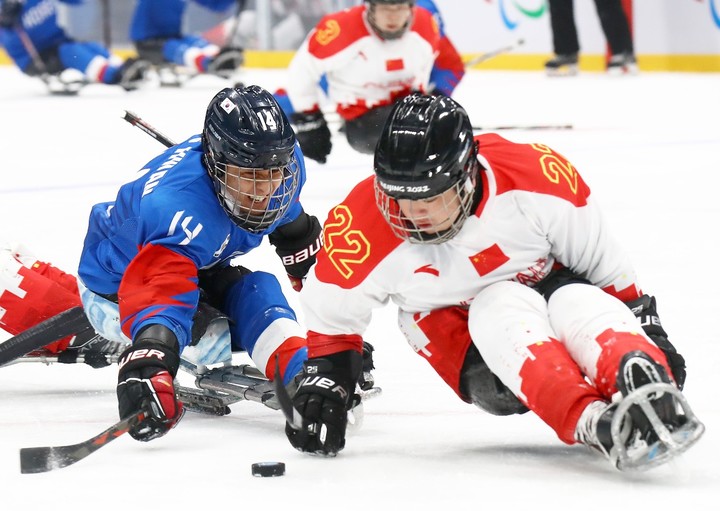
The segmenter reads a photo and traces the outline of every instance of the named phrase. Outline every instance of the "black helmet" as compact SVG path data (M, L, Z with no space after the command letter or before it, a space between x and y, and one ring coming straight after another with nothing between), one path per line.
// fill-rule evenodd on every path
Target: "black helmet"
M380 29L376 23L375 14L375 5L380 4L390 5L399 4L409 4L411 8L415 5L415 0L364 0L368 4L367 11L367 19L374 32L383 39L389 40L396 39L402 36L412 24L413 19L412 15L401 29L392 32Z
M447 96L431 96L414 93L397 102L392 109L376 147L374 164L376 197L378 206L397 236L412 242L427 243L441 243L453 237L471 213L476 197L480 195L478 176L477 148L473 138L473 131L466 110L456 102ZM426 200L439 196L451 188L455 189L457 200L447 205L449 222L446 229L430 234L417 227L402 214L397 203L397 199Z
M258 232L267 228L289 208L298 185L298 169L294 151L296 138L288 120L272 94L260 87L254 86L223 89L212 99L207 109L202 137L205 167L213 181L215 191L221 204L233 221L240 227L252 232ZM241 191L228 185L228 165L243 169L243 181L260 184L268 181L268 175L273 175L274 186L279 184L270 197L265 199L266 207L260 210L249 209L240 204L239 196L258 198L252 191Z

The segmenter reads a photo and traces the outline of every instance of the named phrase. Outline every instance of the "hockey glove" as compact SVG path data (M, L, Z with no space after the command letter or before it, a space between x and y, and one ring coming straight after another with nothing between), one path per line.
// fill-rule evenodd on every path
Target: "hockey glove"
M306 427L296 431L290 424L286 424L286 434L292 446L300 451L327 456L334 456L344 448L347 422L347 412L352 402L355 385L362 367L362 355L355 351L345 351L323 358L316 358L307 360L292 404L303 418Z
M144 409L148 413L147 418L128 432L133 438L140 441L149 441L164 435L178 423L184 412L182 404L176 399L173 381L179 366L179 350L178 343L173 333L166 327L159 325L152 325L141 330L132 346L123 352L119 361L119 370L117 390L120 419L131 416Z
M686 377L686 367L684 357L678 353L672 343L668 340L668 336L662 326L658 316L655 297L644 295L637 299L626 303L640 321L644 331L650 338L664 353L678 388L682 390Z
M0 28L11 29L15 27L19 22L20 17L24 4L24 0L5 0L0 7Z
M292 285L293 289L298 292L302 289L305 277L316 260L316 256L322 246L322 229L316 217L303 213L294 221L277 229L269 236L269 240L276 248L276 252L281 259Z
M320 109L309 112L300 112L291 114L290 121L294 125L296 136L305 157L315 160L322 164L326 163L327 157L330 153L332 148L331 135L325 119Z

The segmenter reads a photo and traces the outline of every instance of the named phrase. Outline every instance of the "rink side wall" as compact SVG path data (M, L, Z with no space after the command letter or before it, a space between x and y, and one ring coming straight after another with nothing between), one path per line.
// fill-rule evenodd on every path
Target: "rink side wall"
M444 18L446 30L455 45L466 60L522 40L523 44L512 51L488 60L473 68L489 70L541 70L545 61L552 55L551 37L546 0L435 0ZM631 15L636 53L641 71L720 72L720 0L622 0ZM581 48L580 68L585 71L603 71L606 59L607 47L593 3L589 1L575 1L576 21ZM113 51L124 56L134 54L126 36L132 2L111 2L113 24L111 41ZM247 48L246 67L271 68L285 68L294 54L292 50L260 50ZM78 18L86 25L85 30L89 38L104 39L98 28L102 25L101 9L89 7ZM197 26L200 33L223 18L216 14L210 14L204 19L192 13L196 24L203 23L208 26ZM0 64L9 64L10 60L0 47Z

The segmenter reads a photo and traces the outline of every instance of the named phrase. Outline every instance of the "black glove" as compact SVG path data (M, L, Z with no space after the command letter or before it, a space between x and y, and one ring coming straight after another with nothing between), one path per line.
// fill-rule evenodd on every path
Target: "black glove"
M317 110L310 112L300 112L291 114L290 121L295 127L296 136L304 155L323 164L327 162L327 157L330 153L332 148L331 135L325 119L321 111Z
M149 441L164 435L178 423L184 412L182 404L176 399L173 381L179 366L179 347L176 337L167 327L160 325L152 325L141 330L134 342L120 357L117 391L120 418L124 419L146 409L148 416L139 424L128 432L133 438L140 441Z
M643 330L650 338L664 353L678 388L682 390L686 377L686 366L684 357L678 353L672 343L668 340L668 336L662 326L658 316L655 297L644 295L637 299L626 303L626 304L640 320Z
M19 20L24 4L24 0L5 0L0 7L0 28L11 29L15 27Z
M305 277L316 260L316 256L323 244L322 229L317 218L303 212L296 220L277 229L269 236L269 240L276 248L276 253L280 256L294 290L299 292L302 288Z
M303 418L306 428L297 431L290 424L286 424L286 434L291 444L299 451L328 456L334 456L345 447L345 435L347 423L347 412L352 402L353 394L363 363L361 353L354 351L344 351L322 358L310 359L306 361L296 394L293 398L293 405Z

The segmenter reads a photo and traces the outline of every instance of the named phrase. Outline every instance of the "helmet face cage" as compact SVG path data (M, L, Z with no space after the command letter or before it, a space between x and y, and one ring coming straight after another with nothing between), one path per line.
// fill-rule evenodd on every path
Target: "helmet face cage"
M291 205L299 184L299 168L295 156L295 136L285 115L271 93L257 86L240 88L227 88L219 92L208 106L203 134L204 163L220 203L228 215L239 227L252 232L263 231L284 215Z
M386 192L376 178L374 186L376 203L383 216L396 236L411 243L420 244L441 244L453 238L460 230L467 219L472 213L474 202L479 164L473 155L466 165L465 178L457 181L447 189L434 196L416 200L419 201L442 200L442 207L445 212L444 221L440 221L439 225L447 224L446 228L432 233L418 227L402 212L397 200ZM414 221L420 221L427 217L414 217ZM449 189L454 191L450 194L446 193ZM415 201L411 201L411 206Z
M411 8L415 6L415 0L366 0L367 5L367 20L375 33L383 39L388 40L398 39L404 35L404 34L412 24L413 20L413 13L403 27L395 31L382 30L377 24L375 10L377 4L391 5L404 4L409 4Z
M260 232L271 226L275 220L283 216L290 206L296 193L298 184L298 167L293 157L289 165L266 169L241 168L234 166L228 169L228 164L219 162L213 159L214 163L210 172L220 204L233 221L240 227L251 232Z

